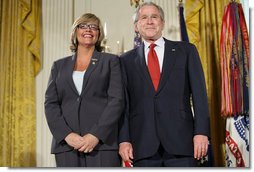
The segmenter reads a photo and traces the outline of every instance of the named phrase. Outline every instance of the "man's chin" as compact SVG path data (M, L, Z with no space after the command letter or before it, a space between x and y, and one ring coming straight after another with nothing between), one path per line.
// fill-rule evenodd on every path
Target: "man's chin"
M145 40L154 41L158 39L159 39L159 37L154 35L146 35L148 36L144 37Z

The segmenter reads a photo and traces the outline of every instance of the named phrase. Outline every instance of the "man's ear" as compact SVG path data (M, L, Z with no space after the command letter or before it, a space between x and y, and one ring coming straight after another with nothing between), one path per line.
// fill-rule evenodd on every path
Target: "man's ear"
M140 32L138 30L137 23L135 23L134 26L135 32Z
M165 25L165 21L163 21L162 31L163 30L164 30Z

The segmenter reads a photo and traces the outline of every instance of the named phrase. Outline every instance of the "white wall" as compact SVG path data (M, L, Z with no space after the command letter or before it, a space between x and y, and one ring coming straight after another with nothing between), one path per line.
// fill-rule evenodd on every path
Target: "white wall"
M55 60L71 54L69 48L71 27L74 19L84 13L89 12L96 14L101 19L102 23L107 22L108 44L112 53L117 53L117 41L120 41L120 46L123 46L123 50L129 50L133 48L134 30L132 17L135 7L130 5L130 0L42 0L42 14L43 12L42 21L43 26L42 29L43 34L42 37L42 69L36 79L37 103L36 101L37 117L37 167L54 167L55 165L54 156L50 154L51 140L52 137L47 125L44 112L44 94L47 86L47 82L49 77L51 65ZM169 39L176 40L180 38L179 33L177 4L178 0L153 0L158 4L164 8L166 23L164 31L164 36Z

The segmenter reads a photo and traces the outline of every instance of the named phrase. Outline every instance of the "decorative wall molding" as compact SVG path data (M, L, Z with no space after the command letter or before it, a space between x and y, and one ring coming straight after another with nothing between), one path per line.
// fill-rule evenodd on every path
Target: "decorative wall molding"
M70 30L72 23L73 0L43 0L42 3L42 39L42 69L36 78L36 99L37 121L37 167L54 167L55 165L54 156L50 154L51 148L51 142L52 136L47 125L45 116L44 111L44 96L52 64L55 60L70 54L69 47Z

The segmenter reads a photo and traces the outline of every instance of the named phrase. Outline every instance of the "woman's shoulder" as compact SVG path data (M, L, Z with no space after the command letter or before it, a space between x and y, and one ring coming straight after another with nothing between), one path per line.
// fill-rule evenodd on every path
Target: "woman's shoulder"
M74 55L70 55L68 56L62 57L58 59L56 59L53 63L54 66L58 66L56 67L58 68L65 65L67 63L71 61L75 60L75 56Z
M99 59L103 62L104 61L105 62L109 61L107 62L112 61L118 61L119 60L119 56L115 54L104 52L98 52L99 56Z
M101 56L105 58L118 58L118 55L110 53L104 52L100 52Z
M61 64L67 61L74 60L75 58L75 56L73 55L68 55L70 56L65 56L58 59L54 61L54 63L59 64Z

